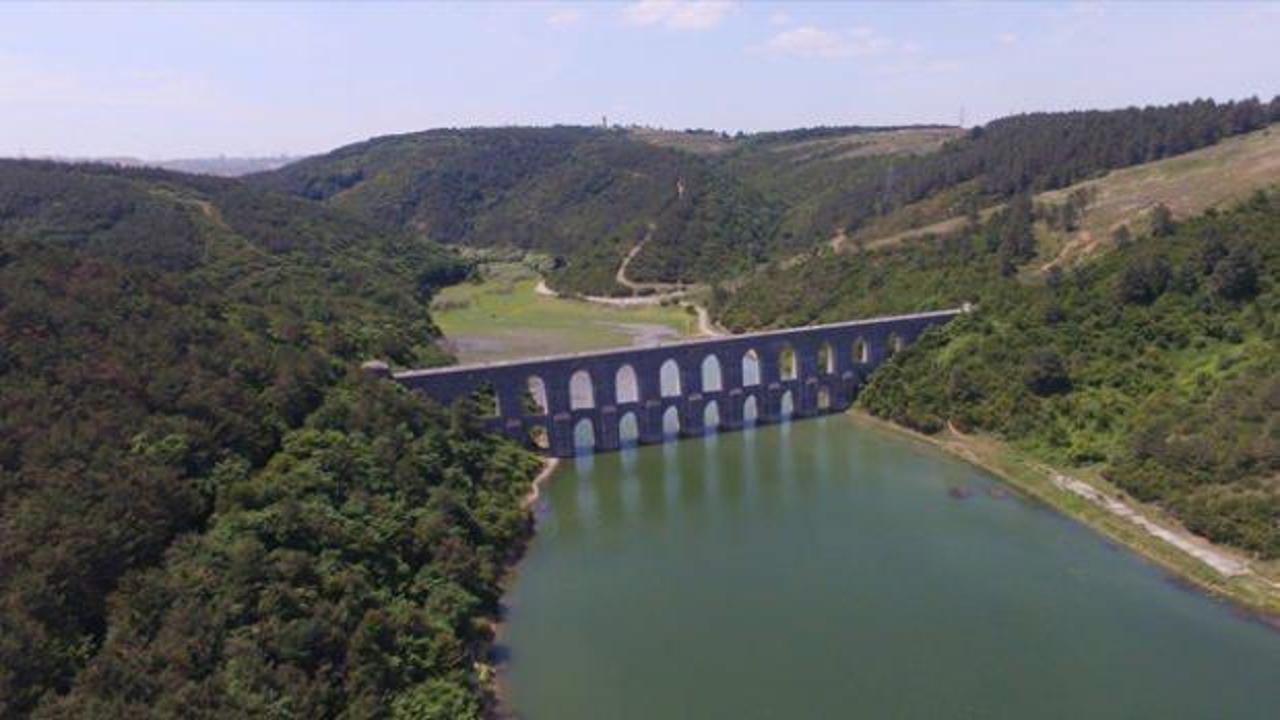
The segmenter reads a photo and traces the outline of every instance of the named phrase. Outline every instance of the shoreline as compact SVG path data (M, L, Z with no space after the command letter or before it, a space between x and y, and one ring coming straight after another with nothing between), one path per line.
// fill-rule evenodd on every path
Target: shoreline
M933 437L855 409L845 413L853 422L916 441L989 472L1010 487L1083 524L1166 571L1174 581L1185 582L1215 598L1226 600L1273 629L1280 630L1280 584L1254 569L1240 552L1208 542L1167 518L1152 519L1150 509L1124 496L1117 490L1062 473L989 436L963 434L951 428Z
M541 488L551 477L561 464L561 459L553 457L544 457L542 470L532 479L530 488L522 503L522 508L527 511L532 512L535 504L541 495Z
M501 605L495 617L486 619L489 636L484 645L483 660L477 662L483 668L480 673L485 691L491 699L482 716L487 720L508 720L518 717L508 705L505 691L502 685L500 675L505 659L495 658L495 651L499 648L506 614L505 605ZM521 502L521 509L528 514L528 526L525 535L507 560L500 583L503 598L509 592L519 565L524 557L536 531L537 520L535 508L544 486L562 465L561 459L553 457L543 457L541 470L531 479L529 488Z

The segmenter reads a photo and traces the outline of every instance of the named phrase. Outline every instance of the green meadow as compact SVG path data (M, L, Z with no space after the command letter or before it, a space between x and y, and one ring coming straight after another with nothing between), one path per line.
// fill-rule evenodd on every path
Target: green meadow
M446 344L462 363L481 362L656 343L690 335L696 331L696 317L684 308L674 305L654 305L620 308L574 299L544 295L537 293L538 275L525 265L514 262L484 264L480 279L444 288L432 304L433 317L445 335Z

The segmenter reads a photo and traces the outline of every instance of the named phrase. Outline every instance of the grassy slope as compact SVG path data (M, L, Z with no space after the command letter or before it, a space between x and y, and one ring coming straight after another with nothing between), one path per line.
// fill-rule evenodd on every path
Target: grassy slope
M535 291L538 277L521 265L510 263L487 265L484 281L477 283L465 283L444 289L433 302L433 316L454 353L462 362L477 362L618 347L631 344L639 332L656 329L678 336L693 334L696 324L694 316L677 306L650 306L618 308L576 300L539 295Z
M1133 231L1144 231L1150 209L1163 202L1178 219L1195 216L1210 208L1230 206L1258 189L1280 183L1280 125L1247 134L1224 139L1217 144L1174 157L1109 172L1105 176L1034 196L1037 203L1060 204L1073 192L1085 188L1097 193L1086 209L1078 231L1069 234L1052 232L1042 226L1037 271L1055 265L1066 266L1111 247L1110 234L1117 226L1128 223ZM890 246L898 243L916 241L930 235L945 235L960 230L967 221L958 212L966 190L961 186L907 206L875 220L851 235L838 234L831 243L839 251ZM981 215L986 218L998 207L988 207Z
M1062 203L1072 191L1083 188L1096 192L1083 217L1079 231L1063 237L1052 237L1041 252L1049 263L1068 266L1082 258L1111 246L1110 237L1113 230L1123 224L1138 232L1146 230L1148 212L1160 202L1170 208L1175 218L1193 217L1210 208L1221 208L1242 200L1258 189L1280 183L1280 124L1248 134L1226 139L1217 144L1183 155L1114 171L1101 178L1039 195L1036 200L1048 203Z

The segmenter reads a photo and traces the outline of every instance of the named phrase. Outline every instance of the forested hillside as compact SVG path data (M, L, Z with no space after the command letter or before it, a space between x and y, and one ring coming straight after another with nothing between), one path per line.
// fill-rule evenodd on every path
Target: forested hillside
M1225 103L1204 100L1161 107L1031 114L1000 119L969 131L933 126L886 128L836 127L737 136L575 127L439 130L373 139L252 177L254 183L318 200L391 228L404 229L446 243L514 246L547 251L559 257L562 266L550 279L559 289L592 293L622 293L613 276L627 250L653 232L628 269L634 279L675 282L725 280L761 264L860 229L912 206L913 224L966 215L1019 194L1059 188L1107 171L1184 153L1280 120L1280 98L1265 103L1255 99Z
M526 529L520 500L536 462L524 452L478 433L463 408L450 413L352 371L371 355L413 365L443 362L427 310L432 288L459 279L467 269L430 242L380 229L309 201L261 191L238 182L155 171L29 162L0 162L0 716L70 717L385 714L394 710L418 717L475 717L485 694L474 667L484 636L476 618L495 609L500 569Z
M689 260L704 274L719 266L725 272L750 267L751 258L764 254L771 231L769 208L693 155L632 140L623 132L586 128L555 127L443 130L374 139L256 177L256 183L323 201L390 228L405 228L440 242L511 246L543 250L557 255L562 266L554 273L555 284L573 290L602 293L618 292L613 275L624 254L656 225L659 245L681 248L685 235L724 227L731 240L724 248L693 246L702 254Z
M859 400L871 412L924 432L938 432L949 422L959 429L991 432L1039 458L1067 467L1093 467L1137 498L1162 504L1196 532L1267 558L1280 558L1280 294L1280 195L1260 193L1236 210L1208 214L1122 243L1118 251L1065 272L1056 269L1034 285L1019 279L1016 267L1034 257L1034 208L1024 194L988 221L947 236L881 251L839 255L827 251L795 266L759 275L718 307L723 322L734 328L786 325L977 303L980 310L930 334L877 372Z

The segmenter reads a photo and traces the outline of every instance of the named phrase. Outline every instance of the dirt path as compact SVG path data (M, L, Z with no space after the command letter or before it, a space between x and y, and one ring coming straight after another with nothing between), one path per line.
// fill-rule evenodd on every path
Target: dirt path
M556 458L547 457L543 459L543 466L539 473L532 481L529 491L522 502L522 507L526 510L533 510L540 496L542 487L549 479L559 465L560 461Z
M1254 574L1245 561L1182 528L1173 529L1157 524L1120 499L1108 496L1088 483L1045 468L1055 486L1086 499L1105 510L1138 526L1148 534L1166 542L1209 566L1223 576L1234 577Z
M857 421L915 438L951 453L987 470L1027 493L1090 525L1142 555L1212 592L1228 596L1246 605L1263 611L1268 618L1280 616L1280 584L1267 568L1253 566L1246 554L1213 543L1193 533L1175 521L1160 517L1126 498L1123 494L1065 474L1012 450L991 437L963 433L948 422L946 431L935 435L925 435L856 410L851 416ZM1061 497L1063 493L1086 502L1090 510L1075 508Z
M1216 545L1180 526L1170 527L1155 521L1121 498L1110 496L1090 483L1067 475L1040 463L1030 463L1047 476L1054 486L1084 499L1105 511L1134 525L1150 536L1165 542L1208 566L1221 575L1228 578L1247 576L1280 590L1280 585L1254 572L1245 558L1235 551ZM951 440L942 440L939 444L950 445L953 450L973 461L980 463L972 448L972 439L947 421L947 429Z
M650 240L657 227L651 223L644 238L629 250L620 264L615 274L615 281L634 292L649 291L659 294L664 294L668 297L687 292L690 286L680 283L643 282L631 280L627 275L627 269L634 258Z
M615 280L621 285L630 289L634 292L640 289L637 284L631 281L626 275L626 271L630 263L648 241L653 233L654 227L650 225L649 231L644 238L629 250L620 264L615 275Z
M686 304L694 308L698 321L698 326L699 334L712 337L725 336L729 335L730 333L716 324L712 321L709 313L705 307L688 301Z

